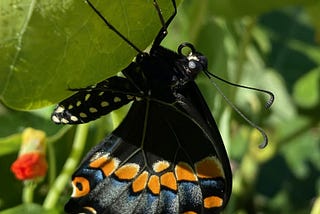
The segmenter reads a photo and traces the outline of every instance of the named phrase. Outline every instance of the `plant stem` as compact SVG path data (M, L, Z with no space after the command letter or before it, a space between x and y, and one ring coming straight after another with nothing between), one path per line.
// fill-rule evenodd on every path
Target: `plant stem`
M59 130L54 136L51 136L47 138L47 148L48 156L47 154L49 166L48 168L49 170L48 175L49 187L51 187L54 183L54 181L56 177L56 159L55 152L53 144L54 143L58 141L58 139L62 138L62 136L64 136L66 132L70 130L71 126L65 126Z
M50 209L54 208L56 204L59 199L60 195L65 189L65 187L71 176L74 170L77 166L79 162L84 148L88 133L89 128L89 124L78 125L75 135L72 149L70 155L66 161L61 172L50 189L46 198L44 201L43 206L46 209Z
M48 176L49 186L52 186L54 182L54 180L56 176L56 161L54 153L54 149L53 145L48 143L47 145L47 149L48 155L47 154L49 166L48 169L49 169Z
M315 202L311 211L311 214L315 214L320 213L320 195L315 201Z
M22 199L23 203L27 204L28 203L32 203L33 201L34 191L36 187L36 184L34 182L30 181L26 181L25 180L24 185L22 196Z

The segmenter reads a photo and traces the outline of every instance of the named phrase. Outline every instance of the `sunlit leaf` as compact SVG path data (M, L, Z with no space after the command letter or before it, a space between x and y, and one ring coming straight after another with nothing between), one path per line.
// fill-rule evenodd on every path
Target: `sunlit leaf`
M298 80L294 86L294 90L293 97L296 103L300 106L306 108L310 108L314 107L319 104L320 98L320 68L317 68L313 70L304 75L303 77Z
M0 99L9 106L18 109L30 109L42 107L56 102L72 93L67 88L80 88L93 84L117 73L129 64L137 52L111 31L84 1L69 0L61 2L60 0L46 1L25 1L3 0L0 5ZM92 1L106 18L111 23L142 51L151 43L161 26L158 15L151 1L132 0L123 5L116 1ZM161 1L160 8L167 19L173 12L171 1Z

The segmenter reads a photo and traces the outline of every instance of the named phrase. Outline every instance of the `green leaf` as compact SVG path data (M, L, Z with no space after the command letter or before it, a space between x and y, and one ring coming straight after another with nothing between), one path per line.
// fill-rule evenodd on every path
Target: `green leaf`
M277 142L280 147L280 154L285 158L289 168L292 173L294 173L297 178L307 178L311 175L313 170L320 170L320 156L319 137L315 135L313 130L309 129L310 125L310 121L314 118L302 117L298 115L288 120L284 120L275 127L279 130L278 133L279 140Z
M10 153L17 152L19 151L21 143L21 134L15 134L4 138L0 138L0 148L1 148L0 152L0 156L2 156Z
M298 80L294 86L293 97L296 103L300 106L306 108L310 108L314 107L319 104L320 96L320 68L316 68L306 74Z
M17 133L21 133L24 128L31 127L38 129L44 130L48 136L55 134L60 128L60 127L50 121L50 114L53 108L45 108L40 110L27 112L18 111L10 110L3 108L0 104L0 137L6 137ZM48 111L48 113L41 115L44 111Z
M130 63L137 52L111 31L84 1L67 0L62 2L58 0L48 1L25 1L3 0L0 5L0 99L7 105L16 109L30 109L39 108L57 102L72 94L67 88L79 88L94 84L115 74L123 69ZM152 1L131 0L125 3L118 1L92 1L105 18L118 30L138 47L143 50L152 42L161 27L161 23ZM161 1L159 5L166 20L173 12L171 1Z
M320 9L320 1L317 1L317 3L313 4L308 7L307 8L308 15L310 16L311 21L314 26L316 31L317 31L316 39L319 43L320 39L320 21L319 23L320 15L319 11Z

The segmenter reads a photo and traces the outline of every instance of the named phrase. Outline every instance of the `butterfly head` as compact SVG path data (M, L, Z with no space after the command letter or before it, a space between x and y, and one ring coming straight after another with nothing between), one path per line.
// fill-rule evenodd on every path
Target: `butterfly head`
M188 67L190 70L192 74L198 74L199 72L207 70L207 58L201 54L196 52L197 53L190 53L188 57L187 55L188 63Z
M196 50L192 44L188 43L182 43L178 48L178 54L181 55L185 56L188 62L185 68L185 69L192 78L194 79L197 75L199 73L202 71L206 71L207 69L208 61L207 63L207 58L202 54L196 51ZM183 50L184 49L190 49L190 53L188 55L184 55Z

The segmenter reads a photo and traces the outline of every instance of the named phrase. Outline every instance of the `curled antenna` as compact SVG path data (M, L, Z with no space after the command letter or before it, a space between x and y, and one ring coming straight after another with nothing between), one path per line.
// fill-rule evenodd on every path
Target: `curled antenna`
M267 101L265 107L268 108L271 106L274 100L274 95L272 92L265 90L251 87L245 86L230 82L219 77L213 74L206 70L204 72L208 77L217 90L228 104L247 122L253 127L257 129L261 134L263 138L263 141L259 146L261 149L266 147L268 143L268 138L264 130L260 127L254 123L249 119L232 103L224 94L219 87L211 77L214 77L219 80L231 85L239 87L253 90L261 92L266 93L270 96L269 100Z
M234 83L233 83L222 78L206 70L204 72L208 77L210 80L212 76L213 77L228 84L239 87L247 89L254 90L260 92L265 93L269 95L269 100L266 102L265 107L266 109L270 108L274 101L274 94L270 91L265 90L257 88L246 86Z

